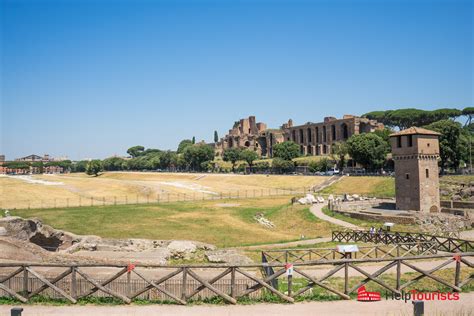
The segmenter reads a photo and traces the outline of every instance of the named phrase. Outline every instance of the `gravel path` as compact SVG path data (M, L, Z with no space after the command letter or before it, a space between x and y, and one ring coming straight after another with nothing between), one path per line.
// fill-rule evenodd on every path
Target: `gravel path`
M165 315L184 316L188 315L199 316L209 316L218 315L231 316L244 315L248 316L275 315L287 316L292 315L342 315L346 316L359 315L377 315L384 316L413 315L413 306L411 302L398 301L389 299L378 302L358 302L354 300L346 301L320 302L314 302L290 304L265 304L226 306L205 305L191 306L163 305L133 306L42 306L38 305L24 306L23 316L43 315L94 316L104 315L108 316L115 315L139 316L144 315ZM424 303L425 315L471 315L474 308L474 293L461 293L459 301L429 301ZM0 315L8 315L12 306L1 305L0 310Z
M323 207L327 205L323 203L324 204L313 204L310 209L311 212L317 217L321 219L337 225L352 229L363 229L351 223L350 223L328 216L322 212Z

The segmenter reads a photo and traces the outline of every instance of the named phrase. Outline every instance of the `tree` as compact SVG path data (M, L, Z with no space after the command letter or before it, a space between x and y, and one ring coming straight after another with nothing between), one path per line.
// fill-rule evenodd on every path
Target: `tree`
M162 152L162 151L158 149L149 148L147 149L143 152L143 155L156 154L158 154Z
M119 157L109 157L111 158L107 158L102 161L103 169L107 171L118 171L123 169L123 163L125 160Z
M218 133L215 129L214 134L214 143L217 143L219 141L218 134Z
M470 125L472 121L472 118L474 114L474 107L467 107L462 110L462 115L467 117L467 119L464 125L465 127Z
M148 158L147 160L146 169L155 170L159 168L160 166L161 160L160 155L154 154L156 155L151 155L150 157L146 157Z
M232 172L236 171L235 170L235 163L243 158L241 158L242 150L238 148L228 148L230 149L226 149L223 154L223 160L226 161L231 162L232 164Z
M313 173L316 172L325 172L332 167L332 162L327 158L325 157L317 161L311 161L308 166L309 171Z
M9 162L5 162L3 165L4 167L12 169L28 169L30 168L30 164L26 162L18 161L13 161Z
M463 153L463 149L466 150L469 148L462 148L468 146L462 146L463 142L462 135L463 134L462 127L460 123L449 120L443 120L431 124L424 127L442 134L439 138L440 152L440 163L443 174L447 168L451 167L457 169L459 166Z
M337 161L339 170L343 170L345 166L346 159L346 155L348 155L349 148L346 142L335 142L331 147L331 155L333 159Z
M241 159L245 161L246 161L250 168L251 169L252 169L254 161L258 159L258 154L254 151L250 150L246 149L248 150L243 150L241 153Z
M204 144L197 144L190 146L186 147L183 153L183 156L188 166L193 170L198 171L202 171L202 162L212 161L214 157L214 152L213 148L208 145Z
M445 108L430 111L412 108L408 108L406 109L402 109L383 111L375 111L364 114L363 116L381 122L387 126L396 127L403 129L413 126L421 126L430 124L442 120L451 119L453 120L462 115L464 115L462 110Z
M185 148L193 144L192 140L187 139L183 139L179 144L177 149L177 153L179 154L184 152Z
M103 169L102 162L99 160L92 160L88 162L86 166L86 170L85 170L88 175L93 175L98 176L99 174Z
M192 139L192 144L195 144L196 143L195 138L195 136L193 136Z
M74 162L71 166L71 172L84 172L86 171L86 167L89 161L83 160L82 161Z
M351 136L347 141L348 151L349 154L355 162L359 163L365 168L370 170L374 170L382 167L385 161L387 153L388 153L390 148L387 144L383 139L383 138L373 133L365 133L361 134L356 134Z
M175 152L169 151L167 151L163 153L160 158L160 168L163 169L169 169L177 166L177 155Z
M300 156L300 149L299 145L291 141L287 141L280 143L273 146L273 156L276 158L280 158L284 160L291 160Z
M127 151L128 154L133 158L135 158L143 154L145 148L144 147L144 146L137 145L137 146L130 147Z
M293 171L295 166L293 161L280 158L276 157L278 158L274 158L272 162L272 168L275 172L280 173L287 173Z

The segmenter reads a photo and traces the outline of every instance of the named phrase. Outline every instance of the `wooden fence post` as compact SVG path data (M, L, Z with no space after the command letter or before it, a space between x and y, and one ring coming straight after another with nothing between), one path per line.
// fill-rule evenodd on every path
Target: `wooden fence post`
M346 294L347 296L349 289L349 274L348 272L349 268L349 264L346 262L344 265L344 270L345 274L344 279L344 294Z
M396 275L396 289L399 290L400 290L401 282L401 260L397 260Z
M71 282L70 295L75 299L77 299L77 286L76 271L76 267L72 266L74 267L71 267Z
M181 296L182 300L186 301L186 297L187 279L187 269L188 268L184 267L182 273L182 279Z
M23 297L24 295L27 299L29 293L28 288L29 288L28 271L26 266L23 266Z
M460 255L458 255L460 260L456 259L455 274L455 286L459 286L460 275L461 269Z
M230 296L234 298L235 298L236 295L235 290L235 272L235 267L232 267L231 274L231 281Z
M127 296L131 296L132 292L131 283L131 271L127 271Z
M288 275L288 285L287 289L288 293L287 295L291 297L292 293L292 275Z

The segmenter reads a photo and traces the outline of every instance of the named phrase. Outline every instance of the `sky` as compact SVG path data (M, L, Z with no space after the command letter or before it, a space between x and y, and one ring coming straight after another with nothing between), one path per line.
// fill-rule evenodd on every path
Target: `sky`
M473 105L473 1L395 0L378 1L338 0L325 1L275 0L238 1L170 0L70 0L66 1L18 0L0 0L1 37L0 42L1 65L0 98L1 135L0 152L12 159L30 154L67 156L73 159L104 158L113 155L125 155L127 148L135 145L175 150L180 140L195 136L197 140L213 141L214 129L223 137L237 119L253 115L273 129L292 118L295 124L322 121L325 116L360 115L369 111L411 107L433 109L444 107L461 108Z

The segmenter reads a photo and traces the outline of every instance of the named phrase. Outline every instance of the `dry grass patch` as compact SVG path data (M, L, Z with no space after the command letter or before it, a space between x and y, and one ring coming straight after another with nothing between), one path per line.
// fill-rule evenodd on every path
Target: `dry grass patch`
M116 200L118 204L132 203L150 201L156 201L159 195L161 200L167 200L171 194L171 200L183 200L177 196L186 194L187 199L199 199L222 194L226 196L240 197L263 196L271 194L278 194L277 189L311 187L324 181L324 177L265 175L202 174L178 173L115 172L109 172L96 177L83 174L47 175L33 175L31 179L64 183L58 186L49 186L42 184L34 184L26 182L17 177L0 177L0 184L1 194L0 199L1 207L8 208L29 208L79 206L104 204L114 204Z

